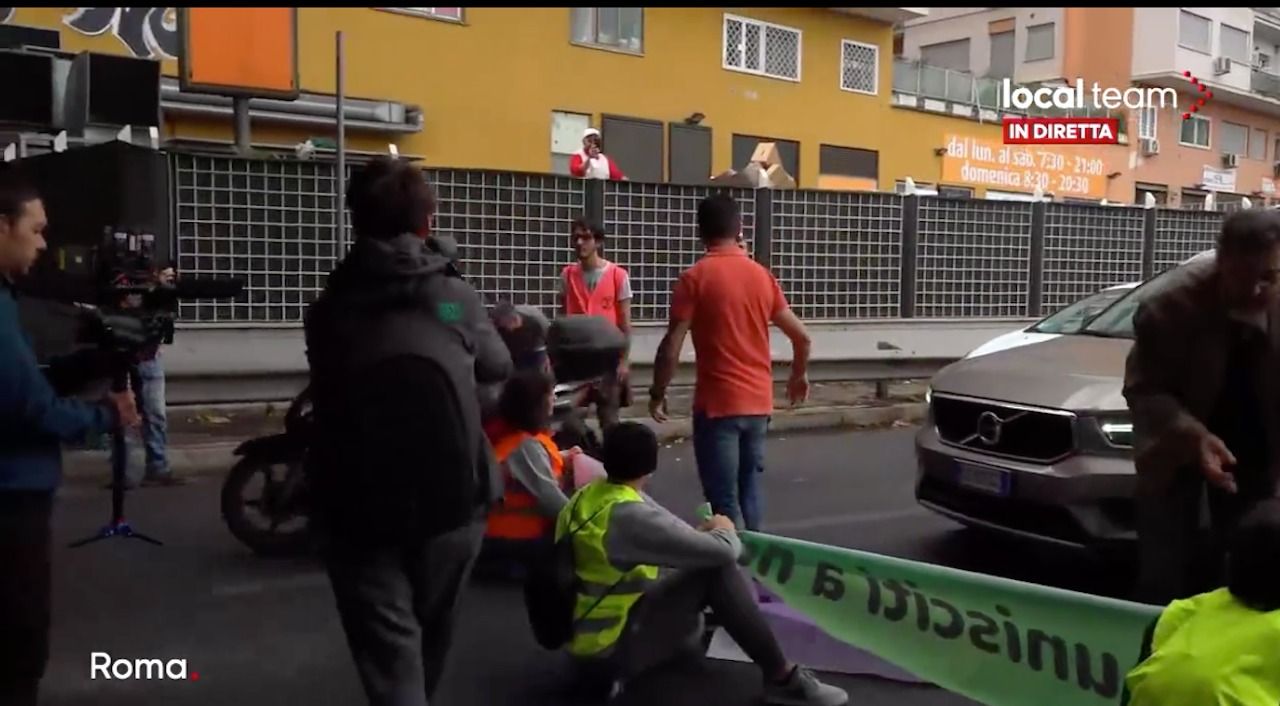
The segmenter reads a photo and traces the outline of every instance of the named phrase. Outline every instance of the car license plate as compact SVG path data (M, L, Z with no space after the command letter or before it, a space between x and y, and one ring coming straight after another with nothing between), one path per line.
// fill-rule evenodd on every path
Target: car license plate
M1010 494L1011 476L1008 472L999 469L963 463L958 463L957 481L960 486L983 493L1003 497Z

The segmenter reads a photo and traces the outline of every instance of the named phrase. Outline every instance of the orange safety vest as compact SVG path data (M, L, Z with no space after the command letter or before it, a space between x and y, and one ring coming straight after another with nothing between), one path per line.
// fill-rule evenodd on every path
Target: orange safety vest
M607 318L616 326L620 325L617 297L621 279L626 273L625 269L606 261L605 270L594 290L589 290L586 284L581 263L573 263L566 266L562 272L566 294L565 299L566 313L570 315L585 314Z
M507 459L525 439L532 437L538 440L546 450L551 460L553 477L560 483L564 472L564 462L560 451L550 436L544 433L535 435L522 431L509 431L492 445L497 461L503 465L502 472L505 487L503 497L499 505L490 512L487 524L486 537L511 540L535 540L550 532L554 526L555 517L544 517L539 513L534 496L510 474L505 465Z

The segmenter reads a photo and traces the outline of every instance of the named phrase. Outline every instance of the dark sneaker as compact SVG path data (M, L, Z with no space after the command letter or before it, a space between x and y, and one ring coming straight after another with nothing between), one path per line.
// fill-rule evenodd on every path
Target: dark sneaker
M185 485L189 482L186 478L178 477L170 473L166 474L150 475L143 478L142 485L149 487L154 487L158 486L163 487Z
M764 702L773 706L843 706L848 703L848 694L841 689L821 683L812 672L805 668L797 666L787 680L781 683L771 683L766 685L764 693Z

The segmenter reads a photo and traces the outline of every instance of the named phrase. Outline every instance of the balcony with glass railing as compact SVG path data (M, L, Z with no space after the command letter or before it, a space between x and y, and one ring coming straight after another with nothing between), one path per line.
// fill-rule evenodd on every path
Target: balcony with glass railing
M998 120L1000 115L1019 115L1031 117L1109 117L1119 119L1119 134L1124 137L1127 131L1124 111L1089 108L1070 110L1056 108L1044 109L1032 106L1026 110L1002 107L1000 103L1002 79L979 77L971 73L932 66L905 59L894 59L893 90L898 94L941 101L973 109L980 120L989 114L991 120ZM1043 86L1039 84L1013 83L1012 88L1026 87L1033 90Z

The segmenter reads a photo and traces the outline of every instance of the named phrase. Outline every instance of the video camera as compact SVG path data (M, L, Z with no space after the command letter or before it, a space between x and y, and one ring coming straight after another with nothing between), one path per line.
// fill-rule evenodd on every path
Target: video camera
M17 283L32 313L24 315L42 361L89 346L115 359L136 359L149 349L173 342L180 301L236 298L243 288L242 280L164 276L172 267L175 252L170 213L170 171L165 154L121 142L113 142L21 159L14 166L38 189L50 221L44 235L49 246L29 275Z

